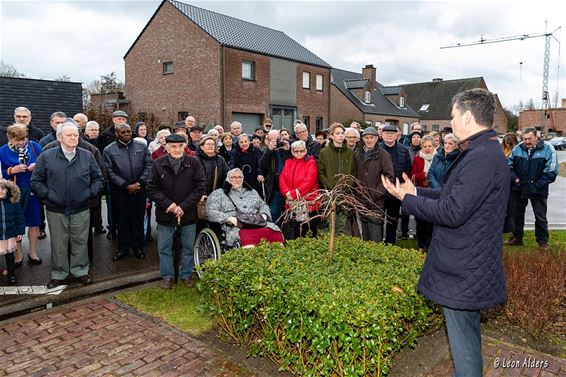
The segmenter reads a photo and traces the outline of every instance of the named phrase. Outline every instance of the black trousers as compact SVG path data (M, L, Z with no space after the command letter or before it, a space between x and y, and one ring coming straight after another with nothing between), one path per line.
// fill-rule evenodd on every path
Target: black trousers
M386 197L384 202L385 220L386 225L385 238L385 244L396 244L396 234L398 225L400 206L401 208L401 203L397 198Z
M144 220L146 196L146 190L141 190L134 194L128 194L126 190L115 190L112 191L112 206L117 216L118 244L119 251L128 253L129 249L138 250L143 250L144 238Z
M524 231L525 213L528 202L530 200L535 217L535 235L537 243L547 243L549 238L547 216L547 198L523 198L518 194L514 193L515 203L515 229L513 230L513 234L517 239L523 239Z

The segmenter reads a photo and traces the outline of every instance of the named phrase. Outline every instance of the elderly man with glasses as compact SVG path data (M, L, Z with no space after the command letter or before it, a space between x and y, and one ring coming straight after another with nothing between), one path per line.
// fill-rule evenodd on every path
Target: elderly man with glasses
M307 126L302 123L297 123L293 129L296 136L296 140L301 140L305 142L307 150L308 155L314 157L317 161L319 156L321 148L320 144L318 143L309 135Z

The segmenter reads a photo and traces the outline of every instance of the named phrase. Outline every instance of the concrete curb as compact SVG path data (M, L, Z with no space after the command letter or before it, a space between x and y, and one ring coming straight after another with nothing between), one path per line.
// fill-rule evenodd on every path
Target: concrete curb
M32 310L38 308L44 308L49 305L55 306L64 304L74 300L110 291L144 283L159 280L160 276L159 271L147 272L118 277L96 282L87 286L75 285L65 289L60 295L22 296L23 300L8 305L0 306L0 319L14 314Z

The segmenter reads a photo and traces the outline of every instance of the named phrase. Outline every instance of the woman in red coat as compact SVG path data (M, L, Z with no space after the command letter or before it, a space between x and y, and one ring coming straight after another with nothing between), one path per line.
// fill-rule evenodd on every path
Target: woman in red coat
M421 149L417 155L414 158L412 166L412 179L416 187L428 187L428 181L427 179L428 171L436 154L433 137L426 135L421 140ZM416 218L417 228L417 240L419 251L423 252L427 251L432 237L433 225L425 219Z
M279 186L282 194L286 199L285 209L290 208L291 202L300 198L313 199L318 195L317 190L319 189L318 182L318 171L315 159L311 156L307 156L307 149L304 141L300 140L292 143L291 148L293 158L287 160L283 168L279 177ZM317 230L320 220L317 216L320 204L316 202L307 206L309 222L302 219L296 219L291 221L291 239L306 236L307 231L312 230L313 237L317 237Z

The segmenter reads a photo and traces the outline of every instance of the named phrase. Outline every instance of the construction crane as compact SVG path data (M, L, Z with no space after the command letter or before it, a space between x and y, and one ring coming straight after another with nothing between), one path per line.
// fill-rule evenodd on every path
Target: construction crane
M514 36L486 39L481 36L479 41L464 43L458 43L454 45L440 47L441 49L463 47L477 45L496 43L528 39L530 38L545 37L545 44L543 66L542 97L542 102L541 125L544 131L546 120L546 113L548 109L549 97L548 88L549 72L550 50L550 39L551 37L557 41L560 46L560 41L553 35L562 28L560 26L550 33L546 31L541 33L523 34Z

